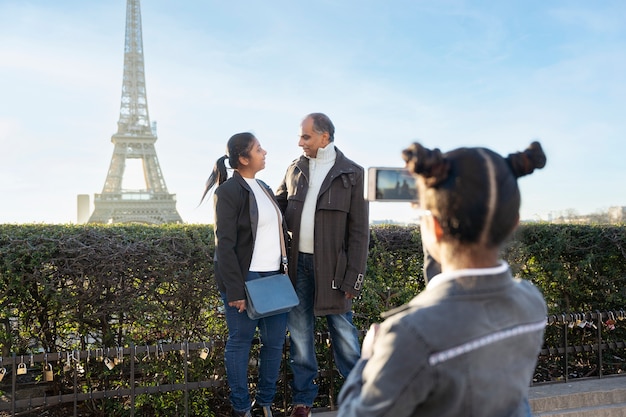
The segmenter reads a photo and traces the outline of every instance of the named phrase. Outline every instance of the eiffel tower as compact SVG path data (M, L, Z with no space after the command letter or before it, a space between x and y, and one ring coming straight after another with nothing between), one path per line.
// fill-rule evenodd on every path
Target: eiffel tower
M94 195L94 210L88 221L90 223L146 223L150 224L181 223L182 220L176 209L175 194L169 194L160 167L154 145L157 139L156 126L151 124L149 119L145 79L140 4L140 0L127 0L123 81L120 114L117 133L112 135L111 141L114 145L114 151L102 193ZM128 190L122 188L127 159L141 159L145 183L145 188Z

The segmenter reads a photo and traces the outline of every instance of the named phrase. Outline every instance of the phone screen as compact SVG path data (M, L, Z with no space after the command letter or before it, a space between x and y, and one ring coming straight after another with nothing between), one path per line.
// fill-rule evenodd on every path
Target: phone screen
M368 169L368 200L373 201L386 201L417 202L418 196L415 179L405 168L373 167Z

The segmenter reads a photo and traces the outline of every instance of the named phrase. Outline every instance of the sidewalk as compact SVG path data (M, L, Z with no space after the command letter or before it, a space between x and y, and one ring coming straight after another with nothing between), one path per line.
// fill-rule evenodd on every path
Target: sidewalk
M530 398L531 408L537 417L559 417L563 416L580 417L594 416L611 417L626 417L626 376L610 376L599 379L575 380L564 383L534 386L530 390Z
M564 408L562 402L566 400L570 399L572 395L584 393L590 395L596 395L600 396L606 393L610 393L617 392L626 395L626 376L609 376L611 377L573 381L540 385L530 387L529 393L529 397L533 413L551 409L555 410ZM313 413L313 417L335 417L338 415L337 411L321 411Z
M580 380L571 380L567 382L545 384L530 387L529 393L530 401L539 400L548 397L598 391L611 391L617 389L626 389L626 376L607 376L609 377Z

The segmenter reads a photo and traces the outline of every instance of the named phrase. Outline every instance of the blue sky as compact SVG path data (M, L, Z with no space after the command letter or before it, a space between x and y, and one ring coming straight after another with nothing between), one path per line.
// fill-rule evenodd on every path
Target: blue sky
M522 219L541 220L573 210L583 215L626 204L626 2L619 0L594 2L577 0L480 1L362 0L263 1L185 1L145 0L141 2L149 116L158 125L157 153L169 192L177 194L177 208L186 223L212 223L211 204L197 205L214 160L224 153L227 139L236 132L253 131L268 152L266 169L257 176L276 188L289 162L301 153L297 145L300 121L308 112L326 112L336 124L336 146L363 166L402 166L401 150L414 141L446 151L462 146L486 146L504 155L523 149L534 140L540 140L548 156L547 167L521 179ZM76 223L76 195L101 193L113 150L110 140L118 125L121 94L125 20L125 0L0 0L0 223ZM412 210L406 203L371 203L371 219L411 220Z

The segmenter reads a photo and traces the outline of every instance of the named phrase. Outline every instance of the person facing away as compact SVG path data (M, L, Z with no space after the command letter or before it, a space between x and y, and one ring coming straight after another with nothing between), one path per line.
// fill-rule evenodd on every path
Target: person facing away
M298 145L303 149L303 155L291 163L276 193L277 200L284 214L291 237L291 250L289 256L289 273L301 303L288 313L288 328L290 336L290 365L293 373L291 417L307 417L319 390L315 382L318 371L315 349L315 318L322 315L326 318L336 365L342 376L346 377L360 357L360 346L357 332L352 320L352 299L360 294L364 279L369 243L369 221L368 206L364 196L364 169L346 157L334 144L334 127L327 115L320 113L311 113L302 120Z
M441 266L441 273L431 278L424 290L407 304L384 314L385 320L379 325L372 325L363 342L361 358L344 384L339 395L339 417L403 417L407 416L432 417L519 417L531 415L528 399L528 390L542 343L546 319L546 304L540 291L529 281L513 278L509 266L499 257L500 249L518 225L520 201L517 179L545 165L545 156L539 143L534 142L526 151L503 157L485 148L462 148L443 154L438 149L430 150L417 143L404 150L403 155L409 171L415 175L420 199L422 219L420 224L422 240L428 251Z
M201 202L213 186L217 184L214 194L215 226L215 245L214 268L217 285L224 303L228 337L225 348L225 366L234 416L251 417L252 406L248 389L248 377L247 373L251 346L257 327L260 333L259 371L255 402L262 410L264 417L272 417L271 406L274 399L286 333L287 314L283 313L255 320L250 319L245 311L247 307L244 282L277 273L281 267L281 255L279 222L283 221L271 188L255 177L258 172L264 169L266 152L253 134L245 132L233 135L227 143L227 154L218 159L207 182ZM227 179L226 158L234 171L232 177Z

